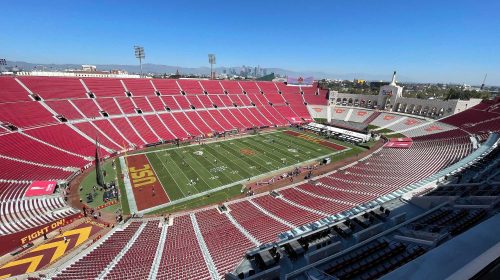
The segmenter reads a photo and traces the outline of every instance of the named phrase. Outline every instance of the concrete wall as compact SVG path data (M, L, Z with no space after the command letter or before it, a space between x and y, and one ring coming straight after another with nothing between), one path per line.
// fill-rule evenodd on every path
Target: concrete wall
M463 111L480 103L482 99L458 100L449 100L427 99L407 98L399 98L394 102L396 102L390 111L399 112L422 116L430 117L434 118L439 117L444 117L452 115Z
M377 106L378 100L378 95L364 95L358 94L340 93L332 91L330 93L330 103L334 105L351 106L361 107L368 108L373 108Z

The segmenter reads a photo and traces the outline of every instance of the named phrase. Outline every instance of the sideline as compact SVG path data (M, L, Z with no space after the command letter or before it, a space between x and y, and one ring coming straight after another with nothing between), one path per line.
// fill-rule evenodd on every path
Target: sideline
M128 167L123 156L122 156L120 157L119 157L123 179L124 187L127 195L127 199L129 206L129 211L131 215L137 212L137 206L130 180L128 173Z

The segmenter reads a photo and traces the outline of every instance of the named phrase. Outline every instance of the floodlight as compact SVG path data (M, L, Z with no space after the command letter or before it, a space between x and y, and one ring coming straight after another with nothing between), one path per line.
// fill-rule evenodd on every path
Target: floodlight
M139 59L140 64L140 68L141 78L143 74L142 65L142 60L145 59L145 54L144 47L140 46L134 46L135 56L138 60Z
M213 71L213 65L216 64L216 59L215 54L208 54L209 61L211 68L210 75L211 79L214 79L215 77L215 75Z

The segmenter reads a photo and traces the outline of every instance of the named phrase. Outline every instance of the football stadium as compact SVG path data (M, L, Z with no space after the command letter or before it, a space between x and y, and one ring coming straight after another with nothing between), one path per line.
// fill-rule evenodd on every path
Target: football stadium
M500 243L500 98L497 87L481 85L478 89L455 87L468 97L452 95L451 84L400 82L396 71L385 73L383 81L345 81L301 75L268 73L266 69L242 66L241 70L216 68L216 54L209 54L209 67L202 73L175 71L161 72L144 63L148 46L115 46L126 49L139 64L127 71L119 59L109 70L105 66L83 65L76 70L71 66L22 64L8 57L0 61L0 279L270 279L311 280L378 279L499 279ZM433 88L433 95L425 96L413 93L427 87ZM443 97L437 96L438 89L450 94Z

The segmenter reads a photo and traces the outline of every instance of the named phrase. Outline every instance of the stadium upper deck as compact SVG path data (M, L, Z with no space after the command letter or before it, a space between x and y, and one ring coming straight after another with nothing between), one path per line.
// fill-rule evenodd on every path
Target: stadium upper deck
M0 77L0 87L2 91L0 98L0 142L13 144L4 146L0 153L3 167L9 169L3 180L25 180L68 179L74 171L89 165L94 155L94 140L99 137L103 156L153 143L211 135L226 131L250 129L256 127L272 127L307 122L311 120L305 104L309 102L326 103L326 91L318 88L289 87L269 82L250 82L182 80L121 79L25 77ZM15 170L32 170L20 174Z

